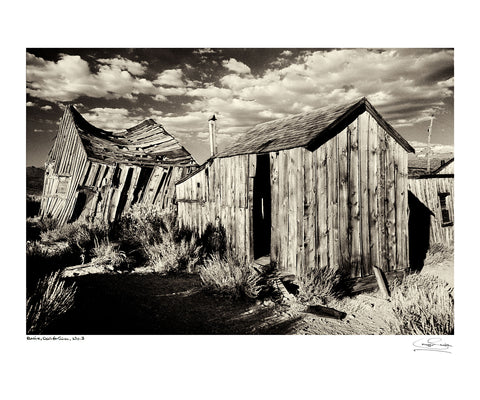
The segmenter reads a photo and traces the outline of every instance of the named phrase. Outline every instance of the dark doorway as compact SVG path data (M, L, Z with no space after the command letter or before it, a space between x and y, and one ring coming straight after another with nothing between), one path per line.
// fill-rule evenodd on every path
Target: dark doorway
M415 271L420 271L423 267L427 252L429 248L430 234L431 215L434 215L432 211L419 200L410 190L408 193L408 201L410 213L409 216L409 254L410 268Z
M269 155L257 155L257 162L256 175L254 179L253 198L253 230L254 252L254 258L256 259L270 254L271 230L271 196L270 173L270 164Z

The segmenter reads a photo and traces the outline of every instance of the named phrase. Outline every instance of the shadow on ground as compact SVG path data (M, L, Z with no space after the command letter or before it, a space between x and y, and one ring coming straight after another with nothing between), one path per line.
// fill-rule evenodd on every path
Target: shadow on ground
M185 334L286 334L290 333L300 318L282 319L276 317L273 309L256 305L251 302L243 300L234 300L202 292L199 277L190 275L162 276L155 274L147 274L101 275L97 274L68 279L76 282L78 287L75 305L68 313L51 325L46 334L67 335L86 335Z

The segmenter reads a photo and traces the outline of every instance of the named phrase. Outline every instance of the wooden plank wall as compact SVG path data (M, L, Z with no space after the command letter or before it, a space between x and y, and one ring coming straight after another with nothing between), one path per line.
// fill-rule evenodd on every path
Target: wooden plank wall
M451 193L446 198L446 202L450 215L451 221L454 222L454 177L442 177L436 178L432 177L430 178L414 178L408 179L408 188L433 214L430 220L430 244L438 243L442 243L450 245L454 245L454 225L446 226L442 226L442 213L438 193Z
M374 264L386 271L408 268L407 156L406 151L378 125L374 118L365 112L339 134L312 153L305 149L298 148L271 153L272 215L272 235L271 258L282 270L299 275L319 265L341 266L349 269L351 278L372 275Z
M233 157L216 159L199 172L176 186L176 193L178 208L178 217L180 225L188 227L200 233L204 232L208 223L224 226L229 244L240 258L250 259L253 252L250 228L252 224L251 206L253 199L253 180L256 168L256 155L242 155Z
M61 121L56 140L46 162L47 169L48 173L45 174L44 188L42 198L40 213L41 217L51 217L57 220L61 224L65 223L69 218L73 210L75 203L77 187L87 163L87 157L80 139L76 131L72 117L69 113L65 113ZM68 185L64 194L58 194L57 189L60 176L68 181Z
M157 206L161 209L171 209L175 207L175 181L180 179L188 172L190 168L178 167L162 167L158 166L153 169L143 189L137 187L143 167L138 166L119 164L107 165L88 160L85 173L80 185L88 188L94 192L92 199L85 207L80 219L91 221L97 220L110 223L124 215L134 204L151 205ZM141 191L134 202L134 194L137 189ZM116 174L117 178L113 179Z

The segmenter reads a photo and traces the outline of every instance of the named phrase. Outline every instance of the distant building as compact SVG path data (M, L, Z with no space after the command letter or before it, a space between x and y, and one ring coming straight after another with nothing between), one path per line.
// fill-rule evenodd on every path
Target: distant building
M410 215L409 219L410 229L410 261L413 268L420 268L423 264L426 253L433 243L439 243L453 247L454 241L454 157L449 160L440 160L431 174L417 174L416 170L411 171L408 182Z
M388 124L366 99L362 98L347 104L331 106L301 114L257 125L241 137L228 149L214 156L197 170L177 183L176 189L180 224L203 233L208 223L224 226L230 245L239 256L248 261L269 258L282 271L297 275L303 275L317 266L345 267L352 278L373 275L373 266L377 266L387 272L408 268L408 207L407 190L408 166L407 153L415 151L398 132Z
M97 128L86 121L73 106L67 106L64 112L54 144L48 155L45 165L46 169L40 211L41 218L50 217L62 224L78 220L112 222L135 203L148 204L155 204L162 208L170 208L174 202L175 194L174 182L191 172L197 165L191 155L160 125L150 119L145 121L134 127L117 132L110 132Z

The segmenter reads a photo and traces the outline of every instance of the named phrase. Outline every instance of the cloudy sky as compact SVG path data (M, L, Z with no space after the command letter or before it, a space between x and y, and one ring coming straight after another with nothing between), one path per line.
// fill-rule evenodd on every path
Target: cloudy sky
M306 111L334 103L343 103L365 95L382 115L415 147L421 147L425 143L431 114L435 115L432 140L438 150L453 151L454 135L453 129L454 55L451 49L203 49L26 49L27 165L42 166L55 137L60 117L66 104L73 104L94 126L113 131L128 128L147 118L152 118L161 124L183 144L201 164L208 156L208 118L215 113L218 119L218 134L219 148L228 145L238 134L259 123Z

